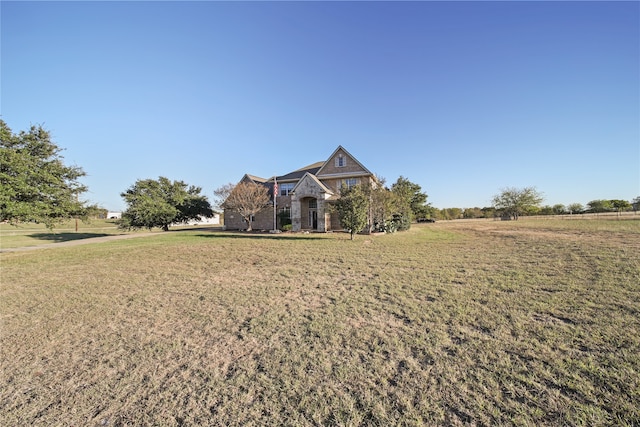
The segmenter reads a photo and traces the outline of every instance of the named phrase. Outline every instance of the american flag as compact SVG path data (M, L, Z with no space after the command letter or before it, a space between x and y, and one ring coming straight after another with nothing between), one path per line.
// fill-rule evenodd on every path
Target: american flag
M274 177L274 183L273 190L274 200L278 193L278 186L277 182Z

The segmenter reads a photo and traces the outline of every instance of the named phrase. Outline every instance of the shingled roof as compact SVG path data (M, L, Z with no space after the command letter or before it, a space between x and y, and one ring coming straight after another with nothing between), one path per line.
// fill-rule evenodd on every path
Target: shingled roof
M307 173L314 175L322 166L326 162L320 161L304 167L284 175L276 177L277 181L296 181L303 177Z

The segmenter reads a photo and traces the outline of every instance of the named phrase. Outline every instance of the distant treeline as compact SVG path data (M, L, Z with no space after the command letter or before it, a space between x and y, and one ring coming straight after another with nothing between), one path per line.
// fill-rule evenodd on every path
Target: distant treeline
M558 215L573 214L596 213L619 212L637 211L640 210L640 197L636 197L632 202L614 199L606 200L595 200L591 201L585 206L579 203L575 203L567 205L559 204L551 206L547 205L539 207L529 207L523 214L523 216L545 215ZM492 207L454 208L446 208L440 209L433 207L431 209L431 217L437 220L468 219L479 218L496 218L502 216L502 212Z

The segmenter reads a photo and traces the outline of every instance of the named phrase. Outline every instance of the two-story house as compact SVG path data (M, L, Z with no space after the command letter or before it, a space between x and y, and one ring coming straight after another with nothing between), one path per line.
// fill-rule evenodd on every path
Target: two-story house
M338 216L330 207L340 196L340 189L344 186L349 187L360 184L373 184L377 182L376 177L343 147L339 146L326 161L317 162L284 175L267 179L245 174L240 182L246 181L266 186L273 202L274 183L277 183L276 206L277 228L281 227L283 219L290 219L293 231L307 230L312 231L320 231L341 230ZM254 229L270 230L274 228L274 211L272 204L255 215L252 225ZM247 224L237 212L225 209L224 214L224 222L227 229L247 229Z

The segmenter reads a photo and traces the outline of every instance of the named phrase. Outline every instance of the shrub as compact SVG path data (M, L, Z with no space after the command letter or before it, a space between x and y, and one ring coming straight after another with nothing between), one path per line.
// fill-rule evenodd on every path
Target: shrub
M410 221L409 217L407 215L399 214L394 214L391 221L394 225L395 226L395 230L400 231L405 231L409 229L411 224Z

